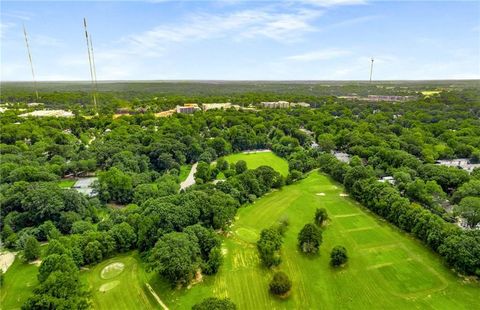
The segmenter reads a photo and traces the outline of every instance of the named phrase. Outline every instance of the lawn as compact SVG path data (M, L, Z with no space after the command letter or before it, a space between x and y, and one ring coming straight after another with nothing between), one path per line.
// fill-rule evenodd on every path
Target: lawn
M76 182L76 180L70 179L61 179L57 184L62 188L69 188L73 187L73 186Z
M427 97L441 93L441 91L437 90L430 90L426 91L422 91L421 93L425 96Z
M180 182L182 182L186 180L190 172L192 166L190 165L182 165L180 168L179 178Z
M232 235L224 239L223 248L225 255L224 265L216 276L204 277L204 281L188 289L174 290L156 276L151 277L151 283L167 305L172 309L188 309L195 303L208 296L229 297L236 303L239 309L470 309L479 309L478 299L480 288L478 283L468 283L456 275L444 265L439 257L415 239L375 216L350 198L339 196L343 191L342 187L332 182L328 177L313 171L306 179L268 195L254 203L239 210L237 219L231 229ZM289 219L290 225L285 236L282 251L283 262L278 268L289 275L294 285L290 297L285 301L271 296L267 290L273 272L260 266L255 246L260 230L273 224L286 215ZM311 222L317 207L325 207L331 218L324 232L320 254L312 257L301 254L297 248L297 233L305 223ZM329 254L334 245L345 245L351 258L346 266L337 270L329 266Z
M33 290L38 284L37 276L38 268L36 265L22 262L17 256L14 262L7 271L4 276L4 284L0 291L0 301L1 309L7 310L20 309L24 302L33 294Z
M244 160L247 164L247 169L255 169L261 166L269 166L271 167L286 177L288 174L288 162L282 158L276 155L272 152L259 152L257 153L239 153L230 155L225 157L225 160L230 164L234 164L240 160Z
M148 289L147 284L151 275L145 271L144 266L136 252L132 252L114 257L92 267L88 270L81 272L81 277L88 285L92 295L93 309L162 309Z

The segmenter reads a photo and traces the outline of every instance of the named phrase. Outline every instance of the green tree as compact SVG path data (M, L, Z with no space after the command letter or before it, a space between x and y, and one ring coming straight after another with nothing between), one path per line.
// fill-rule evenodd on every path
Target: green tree
M132 177L115 167L113 167L107 171L99 174L98 185L99 196L104 202L113 201L123 204L130 202L132 198L133 186Z
M93 264L97 263L101 261L103 257L102 250L102 246L99 241L94 240L88 243L85 247L83 252L83 256L86 264Z
M40 245L36 238L32 236L28 236L25 242L23 255L25 259L28 261L32 261L40 257Z
M326 209L324 208L317 208L315 213L315 217L314 219L316 224L320 226L322 226L328 218L328 214Z
M240 160L235 163L235 170L237 174L240 174L244 172L249 168L247 168L247 164L244 160Z
M342 265L346 263L348 259L347 252L346 248L342 246L336 246L332 249L330 257L331 259L331 265L335 267L341 266Z
M284 272L280 271L275 273L269 285L270 291L272 293L276 295L283 295L287 294L290 290L292 285L292 283L288 276L284 273Z
M280 232L276 228L272 227L267 229L262 230L260 234L260 238L257 242L257 248L259 252L260 259L265 266L270 267L279 265L281 261L280 253L280 249L282 244L282 240Z
M459 205L455 207L455 211L462 217L466 219L469 227L474 228L480 221L480 197L469 196L464 198L460 201Z
M158 272L162 276L170 282L173 287L178 284L183 285L188 284L193 278L199 266L200 256L200 250L196 240L192 240L192 237L185 233L172 232L161 237L152 249L150 257L151 267Z
M304 226L298 235L298 244L301 250L305 253L317 253L322 242L322 233L318 226L309 223Z

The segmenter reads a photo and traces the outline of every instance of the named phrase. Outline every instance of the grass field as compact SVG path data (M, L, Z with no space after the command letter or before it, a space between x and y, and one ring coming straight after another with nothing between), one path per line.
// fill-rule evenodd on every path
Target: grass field
M23 303L33 294L33 290L38 284L37 275L38 271L38 267L33 264L24 263L17 257L14 262L7 271L4 276L4 283L0 291L0 309L7 310L20 309Z
M81 275L82 279L87 282L92 295L93 309L162 309L148 289L146 285L152 275L146 272L137 253L134 252L117 256L113 258L106 260L86 271L82 271Z
M225 159L229 164L233 164L240 160L244 160L247 164L248 169L255 169L263 165L271 167L286 177L288 174L288 163L282 158L276 155L272 152L260 152L256 153L239 153L230 155L225 157Z
M428 249L418 241L375 216L348 197L341 197L342 187L335 184L326 176L313 172L305 180L267 195L252 205L240 209L230 237L224 239L223 250L226 254L224 265L216 276L204 278L203 283L195 285L191 289L174 290L154 276L152 284L163 300L172 309L188 309L195 303L208 296L229 297L236 303L239 309L479 309L480 284L468 283L445 267L439 256ZM278 269L285 271L292 279L293 285L290 297L284 301L269 295L268 286L273 272L260 266L254 242L258 239L259 231L273 224L285 215L291 221L284 240L282 251L283 261ZM316 207L326 207L331 218L324 232L324 239L319 255L311 257L299 253L296 245L298 232L304 224L312 221ZM346 266L337 270L329 267L329 254L334 245L344 245L348 250L350 259Z
M76 180L68 179L63 179L59 181L58 184L61 188L70 188L75 184Z
M225 255L225 261L217 275L204 277L202 282L188 288L174 289L156 274L147 272L137 252L126 253L107 260L81 273L81 278L91 289L93 309L163 309L146 285L151 285L158 296L171 309L190 309L192 305L209 296L230 297L241 309L479 309L480 284L471 283L457 276L444 265L439 257L418 241L377 217L349 198L340 196L344 189L319 172L312 172L307 178L295 184L268 194L254 203L239 209L235 223L231 226L231 234L223 239L222 251ZM292 280L293 286L289 298L284 300L273 297L268 291L268 284L274 272L260 266L255 244L261 230L272 225L285 216L289 217L290 225L285 235L282 250L283 261L277 269L286 272ZM36 284L37 266L20 263L17 259L5 276L5 284L0 295L1 309L19 309ZM297 248L297 234L306 222L311 222L317 207L326 207L331 219L325 229L320 254L312 257L301 254ZM329 266L329 252L336 245L344 245L348 250L350 259L345 267L334 269Z
M192 166L190 165L182 165L180 168L179 178L180 182L181 182L185 181L189 174Z

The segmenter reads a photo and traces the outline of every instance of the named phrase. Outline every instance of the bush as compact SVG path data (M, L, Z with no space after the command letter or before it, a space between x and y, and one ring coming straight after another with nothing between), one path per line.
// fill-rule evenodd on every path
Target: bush
M284 295L290 291L292 285L291 281L285 273L280 271L275 273L273 278L269 285L271 293L277 295Z
M237 308L235 304L227 298L223 299L216 298L214 297L204 299L201 303L195 304L192 308L192 310L236 310Z
M40 245L38 241L32 236L28 236L25 242L24 249L24 256L27 261L32 261L36 259L40 256Z
M335 246L332 250L330 257L331 257L331 265L335 267L341 266L342 265L346 263L348 259L347 252L346 248L342 246Z
M314 219L316 224L320 226L322 226L327 219L328 219L328 215L326 210L327 209L323 208L318 209L317 207L315 214L315 219Z
M309 223L304 226L298 235L298 241L299 246L304 253L317 253L322 242L322 233L318 226Z

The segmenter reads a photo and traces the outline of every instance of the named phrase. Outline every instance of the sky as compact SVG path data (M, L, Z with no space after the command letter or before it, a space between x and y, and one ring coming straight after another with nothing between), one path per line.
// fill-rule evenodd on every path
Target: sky
M473 79L480 79L480 1L404 1L324 0L245 1L239 0L199 1L62 1L1 1L0 5L1 81L31 81L32 77L22 27L26 26L37 80L89 80L90 75L83 23L85 16L92 39L98 80L368 80L370 72L370 59L374 57L373 80Z

